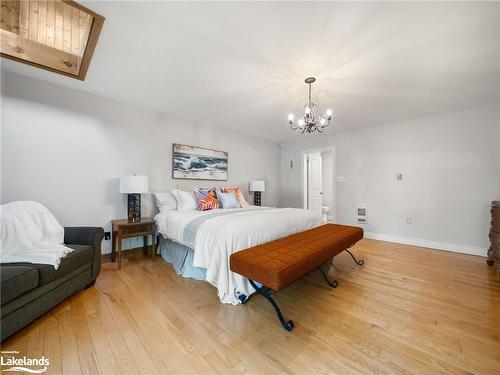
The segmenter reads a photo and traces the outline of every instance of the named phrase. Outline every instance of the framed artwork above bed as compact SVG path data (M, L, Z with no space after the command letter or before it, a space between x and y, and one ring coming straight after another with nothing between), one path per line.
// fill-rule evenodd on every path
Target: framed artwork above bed
M224 181L228 181L228 154L227 152L174 143L172 150L172 178L177 179L211 180Z

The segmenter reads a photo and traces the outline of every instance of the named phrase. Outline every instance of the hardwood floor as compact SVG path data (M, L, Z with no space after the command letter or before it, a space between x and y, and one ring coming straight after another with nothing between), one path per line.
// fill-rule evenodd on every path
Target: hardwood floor
M483 258L364 239L354 247L354 253L366 261L363 267L356 266L347 253L337 256L329 275L339 281L338 289L328 288L319 272L314 271L275 296L286 317L295 320L295 329L289 333L282 329L269 302L257 295L247 305L231 306L220 304L214 288L204 282L180 278L162 259L154 263L138 254L124 263L120 273L114 263L103 264L103 270L95 286L75 295L2 344L2 350L16 350L29 357L45 356L50 359L49 374L81 374L258 373L388 374L500 374L500 279L496 267L488 267Z

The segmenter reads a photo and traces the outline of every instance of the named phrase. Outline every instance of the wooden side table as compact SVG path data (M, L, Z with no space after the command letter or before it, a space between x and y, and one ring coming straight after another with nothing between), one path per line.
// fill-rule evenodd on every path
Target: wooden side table
M130 222L126 219L112 220L112 262L115 262L116 256L116 251L118 254L118 270L121 270L121 261L122 239L125 238L136 237L143 236L144 254L147 254L147 238L150 234L152 237L152 260L155 261L156 251L157 251L156 244L156 239L157 235L156 224L154 220L150 218L141 218L141 220L137 222Z

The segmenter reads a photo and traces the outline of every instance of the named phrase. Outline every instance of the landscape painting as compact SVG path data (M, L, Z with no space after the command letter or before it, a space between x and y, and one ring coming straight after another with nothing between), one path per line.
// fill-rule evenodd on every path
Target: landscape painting
M173 144L173 154L172 177L179 179L213 180L226 181L228 178L228 153L221 151L185 145L179 144Z

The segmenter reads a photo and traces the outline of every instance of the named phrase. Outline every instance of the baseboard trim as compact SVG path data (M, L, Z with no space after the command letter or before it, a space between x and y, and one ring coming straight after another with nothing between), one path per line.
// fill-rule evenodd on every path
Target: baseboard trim
M365 232L364 237L366 238L383 241L394 243L398 243L420 247L435 249L484 257L487 257L487 248L476 247L458 244L426 240L408 237L404 237L370 232ZM127 257L134 251L143 251L143 247L137 247L137 248L122 250L122 256ZM111 260L111 253L102 254L101 258L103 263L110 262ZM147 245L148 254L150 254L151 249L151 245Z
M364 236L367 238L372 239L389 242L409 245L453 252L485 257L487 256L487 248L477 247L459 244L450 243L426 240L408 237L404 237L384 234L369 232L365 232Z

